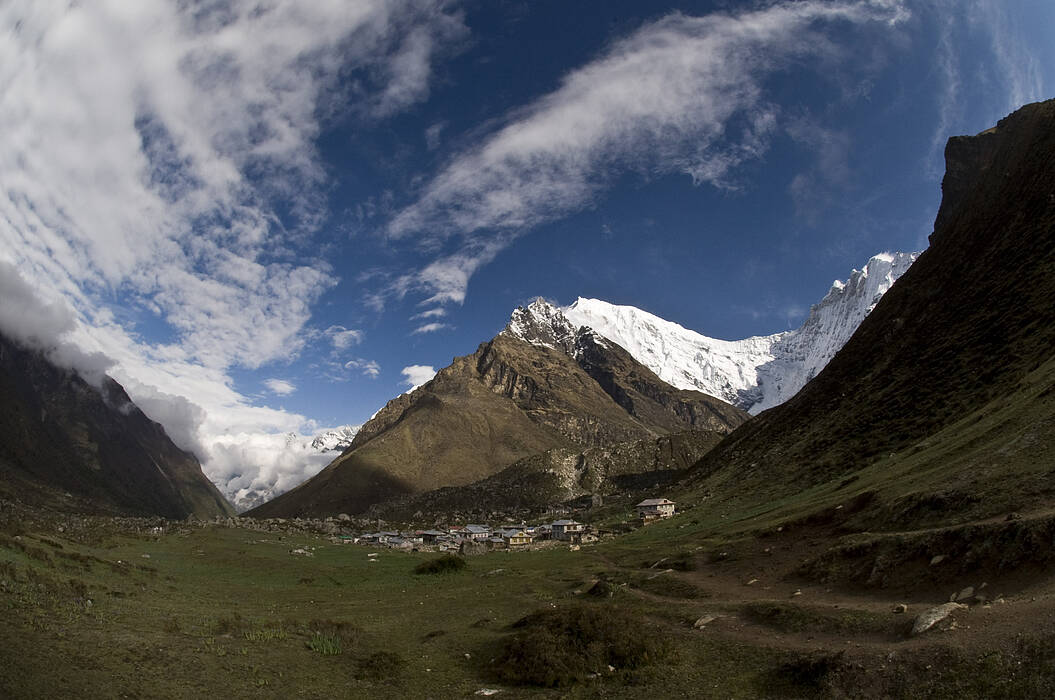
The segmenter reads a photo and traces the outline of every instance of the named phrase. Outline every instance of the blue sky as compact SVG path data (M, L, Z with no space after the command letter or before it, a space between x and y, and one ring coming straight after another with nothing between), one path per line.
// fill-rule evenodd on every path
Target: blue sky
M981 131L1023 103L1055 96L1055 5L1040 0L776 2L286 2L176 3L148 0L138 3L12 2L0 9L0 121L0 269L8 286L40 302L0 316L6 331L42 345L78 347L71 364L112 373L229 494L250 486L287 488L325 463L289 446L282 435L363 422L389 399L500 331L513 307L540 295L565 304L581 296L634 305L713 337L733 339L795 327L830 285L879 251L923 249L939 202L943 144L949 135Z

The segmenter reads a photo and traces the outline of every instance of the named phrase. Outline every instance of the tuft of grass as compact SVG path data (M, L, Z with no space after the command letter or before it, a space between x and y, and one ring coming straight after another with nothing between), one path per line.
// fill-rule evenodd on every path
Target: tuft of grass
M341 638L339 635L329 634L321 634L315 633L306 644L309 649L317 653L324 655L338 655L342 653L343 649Z
M247 630L242 634L247 641L262 642L286 639L288 636L286 631L280 628L272 627L265 627L261 628L254 628Z
M636 669L653 663L668 655L667 643L636 615L608 606L575 605L561 608L543 610L529 615L513 624L514 633L503 642L495 662L495 670L499 679L507 683L548 687L561 687L571 685L597 673L604 672L611 666L619 670Z
M423 562L414 568L414 574L442 574L455 572L464 569L466 565L465 560L459 556L448 553L438 558Z

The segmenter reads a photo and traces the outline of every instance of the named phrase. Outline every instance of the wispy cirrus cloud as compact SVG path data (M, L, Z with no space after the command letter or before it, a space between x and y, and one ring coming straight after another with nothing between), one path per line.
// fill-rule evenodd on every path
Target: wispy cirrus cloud
M412 330L412 334L424 334L436 332L450 327L449 324L438 322L433 322L431 323L424 324Z
M720 189L737 189L736 170L743 162L761 157L779 124L780 110L767 96L766 80L789 65L833 68L835 58L851 53L852 47L839 45L831 34L849 24L893 26L910 16L901 3L894 0L850 2L781 2L750 12L692 17L675 12L613 43L603 55L566 75L557 90L507 115L503 125L474 147L456 156L424 186L418 198L391 217L386 232L394 240L412 237L427 249L456 248L413 275L399 279L391 288L397 296L413 289L429 296L425 303L462 303L470 276L518 236L532 228L592 205L619 176L629 172L647 178L678 172Z
M0 106L0 260L17 268L38 297L68 305L72 327L62 331L113 361L112 372L181 443L198 451L208 475L222 486L234 478L250 482L259 451L245 464L231 435L308 429L305 417L257 406L231 388L230 367L254 368L295 357L312 334L302 332L320 295L336 283L329 264L314 254L309 239L326 215L326 173L315 145L325 119L381 119L428 97L434 59L467 35L461 15L443 0L375 2L315 2L236 0L222 3L162 1L75 3L15 0L0 5ZM166 342L152 341L136 331L136 321L165 328ZM357 333L346 328L333 344L353 345ZM223 458L211 446L224 434Z

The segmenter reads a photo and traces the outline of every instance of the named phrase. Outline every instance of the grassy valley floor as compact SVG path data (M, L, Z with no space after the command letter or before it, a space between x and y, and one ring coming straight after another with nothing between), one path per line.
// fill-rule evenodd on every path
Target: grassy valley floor
M0 691L4 698L95 697L194 698L208 696L306 698L357 697L427 698L472 697L496 689L498 697L948 697L977 696L1050 697L1055 686L1055 589L1044 569L1021 566L985 581L956 564L919 564L922 550L895 562L906 571L883 584L862 584L849 574L862 552L842 556L827 522L800 523L793 528L745 533L703 522L691 512L599 546L467 557L464 569L438 574L415 573L415 567L440 555L372 549L302 534L279 534L217 525L47 518L7 520L0 542ZM913 618L969 585L978 591L933 631L911 637ZM1028 516L1008 526L1047 532L1047 518Z

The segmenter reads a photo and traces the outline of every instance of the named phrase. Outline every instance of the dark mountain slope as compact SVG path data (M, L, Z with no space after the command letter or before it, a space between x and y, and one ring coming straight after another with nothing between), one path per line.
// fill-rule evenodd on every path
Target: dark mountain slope
M468 356L458 358L423 387L392 400L360 430L347 451L313 479L246 514L256 517L282 517L360 512L383 500L447 486L462 486L484 479L516 461L557 447L577 451L631 441L653 439L671 432L695 429L727 431L747 419L745 412L701 393L675 390L612 343L571 330L568 344L549 344L539 338L506 330ZM514 318L532 315L529 309L519 309ZM582 368L584 364L602 380L602 384Z
M1051 455L1052 429L1051 370L1055 344L1055 101L1026 106L981 135L950 139L946 150L947 172L931 245L883 299L827 367L795 397L743 426L695 466L690 491L741 500L774 499L841 480L849 496L867 482L882 492L890 517L899 507L932 499L945 518L957 509L977 515L996 511L1016 501L1022 508L1055 496L1050 488L1009 492L1016 475L1034 474L1037 466L1026 460L1007 462L1012 438L1027 440L1034 456ZM997 414L1011 421L1000 425L991 422ZM987 480L974 477L989 472L1001 465ZM990 426L985 433L971 427Z
M69 511L161 516L175 518L234 515L231 507L202 472L196 457L175 447L159 424L146 417L132 402L119 384L106 376L100 389L88 385L77 373L57 367L40 354L0 337L0 492L7 498Z

